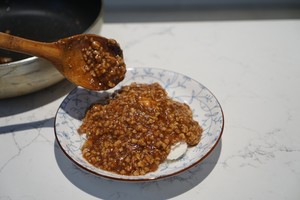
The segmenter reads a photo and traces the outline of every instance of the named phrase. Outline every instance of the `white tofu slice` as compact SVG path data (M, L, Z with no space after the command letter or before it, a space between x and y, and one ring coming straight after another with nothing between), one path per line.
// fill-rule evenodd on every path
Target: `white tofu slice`
M171 150L168 156L167 155L167 160L171 161L174 160L178 159L184 155L186 153L187 149L187 143L183 141L177 143L172 146L171 145Z

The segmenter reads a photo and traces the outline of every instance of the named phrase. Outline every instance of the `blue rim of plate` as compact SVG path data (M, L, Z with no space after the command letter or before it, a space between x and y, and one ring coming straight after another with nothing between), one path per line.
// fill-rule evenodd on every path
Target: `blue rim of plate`
M156 180L173 176L187 170L203 161L215 148L221 139L224 127L224 114L220 104L214 95L207 88L197 81L185 75L173 71L156 68L128 68L126 74L125 79L114 88L103 92L91 91L78 87L72 90L65 98L59 107L55 116L54 129L56 140L65 155L79 167L93 174L109 179L123 181L149 181ZM199 144L189 149L185 155L177 161L163 163L156 172L150 173L143 176L125 176L116 174L99 169L97 169L85 161L81 154L81 146L85 140L76 133L87 108L93 103L104 97L123 86L133 82L142 83L149 83L158 82L168 92L169 96L175 100L186 103L192 108L194 120L197 120L204 130Z

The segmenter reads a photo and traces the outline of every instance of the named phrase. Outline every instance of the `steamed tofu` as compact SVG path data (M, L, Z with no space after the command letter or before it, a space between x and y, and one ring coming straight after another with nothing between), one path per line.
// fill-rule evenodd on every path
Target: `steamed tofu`
M167 155L167 160L171 161L174 160L178 159L184 155L186 153L187 149L187 143L183 141L177 143L172 146L171 145L171 150L168 156Z

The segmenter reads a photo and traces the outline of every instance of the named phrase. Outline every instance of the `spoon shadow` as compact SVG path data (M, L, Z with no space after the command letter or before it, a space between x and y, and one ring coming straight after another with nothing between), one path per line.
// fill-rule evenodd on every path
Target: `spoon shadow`
M105 104L107 103L107 99L111 96L112 92L102 91L97 91L87 90L83 88L79 87L77 87L71 91L62 104L61 103L60 109L64 110L64 112L72 118L79 120L83 119L85 115L87 110L95 104Z
M14 132L17 132L25 130L35 129L43 127L53 127L54 123L54 117L46 119L37 121L25 123L21 123L12 125L0 126L0 135L3 134Z

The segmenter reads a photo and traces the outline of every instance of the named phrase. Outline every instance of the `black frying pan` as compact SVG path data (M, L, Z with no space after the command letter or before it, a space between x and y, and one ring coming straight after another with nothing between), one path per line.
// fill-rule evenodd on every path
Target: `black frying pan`
M1 0L0 5L0 31L10 33L14 35L34 40L45 42L52 42L65 37L82 33L89 28L99 15L101 11L102 1L100 0L86 0L82 1L60 0ZM10 57L14 61L29 57L28 55L2 50L0 50L0 57Z

